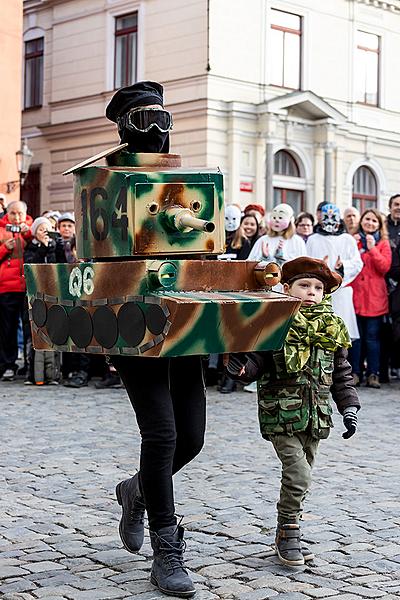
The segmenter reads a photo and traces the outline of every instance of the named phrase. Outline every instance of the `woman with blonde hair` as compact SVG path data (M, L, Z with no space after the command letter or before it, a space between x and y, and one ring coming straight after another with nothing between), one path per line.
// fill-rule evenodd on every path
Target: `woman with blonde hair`
M360 339L354 341L350 356L353 370L354 385L359 385L363 375L364 360L366 357L367 367L366 374L368 387L379 388L380 338L382 319L389 309L388 298L385 276L390 269L392 256L385 223L381 213L375 209L369 208L364 211L360 219L359 230L355 237L363 264L363 269L351 284L353 288L353 300L360 337Z

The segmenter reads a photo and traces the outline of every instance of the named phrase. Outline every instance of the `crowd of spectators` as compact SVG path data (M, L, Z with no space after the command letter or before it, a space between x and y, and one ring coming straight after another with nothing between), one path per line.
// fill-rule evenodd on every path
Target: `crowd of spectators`
M68 387L81 387L87 385L92 370L103 376L97 387L121 387L119 377L110 370L104 359L98 357L92 358L82 353L66 353L35 351L32 346L24 272L24 264L63 263L72 263L77 262L75 236L75 219L73 213L62 214L57 211L48 211L34 220L27 213L26 203L19 201L11 201L6 207L4 198L0 198L2 211L0 219L0 377L2 381L13 381L17 374L24 377L26 385L56 385L62 381ZM19 328L22 328L23 348L18 348ZM18 363L19 353L23 362L22 367Z
M226 207L226 254L219 258L275 261L281 265L288 260L306 255L324 260L343 277L343 286L331 296L335 312L344 319L353 342L350 356L355 384L377 388L400 375L400 194L389 199L389 215L384 215L373 208L366 208L362 214L354 207L348 207L341 213L336 206L325 201L319 204L315 215L303 211L296 216L289 204L279 204L267 215L263 207L256 204L248 205L243 212L238 205L231 204ZM36 352L32 349L23 263L73 263L77 261L75 242L75 219L73 214L48 211L33 221L24 202L14 200L8 204L0 193L0 378L4 381L12 381L18 373L25 376L25 383L35 385L56 384L63 380L65 386L78 387L87 385L94 362L103 360L79 353ZM103 362L96 372L102 374L102 380L95 385L99 388L121 387L120 377ZM18 366L18 332L22 329L24 342L22 366ZM235 389L235 383L225 378L220 384L220 391L227 393ZM209 371L217 371L218 357L211 357Z

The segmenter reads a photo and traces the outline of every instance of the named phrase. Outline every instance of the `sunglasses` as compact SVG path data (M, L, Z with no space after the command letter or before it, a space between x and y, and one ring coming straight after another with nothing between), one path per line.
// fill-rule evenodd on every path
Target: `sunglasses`
M142 107L133 109L118 119L118 125L119 129L127 128L128 129L144 133L149 131L152 127L156 127L160 132L165 133L172 129L173 125L173 121L171 113L163 109Z

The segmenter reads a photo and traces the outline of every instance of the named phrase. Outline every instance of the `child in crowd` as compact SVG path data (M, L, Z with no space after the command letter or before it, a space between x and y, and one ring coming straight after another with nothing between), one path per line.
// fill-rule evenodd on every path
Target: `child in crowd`
M35 219L31 227L32 239L27 245L24 252L24 263L29 264L56 263L56 244L50 237L48 232L52 230L51 222L45 217L40 217ZM46 352L38 350L34 350L30 342L29 357L29 372L25 384L45 385L44 384L54 385L58 384L60 368L59 363L59 352Z
M293 209L287 204L278 204L270 213L268 224L268 230L266 234L258 238L253 247L249 255L249 260L263 260L276 262L280 265L287 261L300 256L304 256L307 254L305 244L302 238L296 234Z
M300 309L293 322L281 351L230 355L227 367L230 376L245 382L258 380L259 421L262 436L271 442L282 465L282 474L280 496L277 506L278 520L275 543L277 554L283 564L291 566L301 565L314 557L301 543L299 522L303 511L303 503L311 483L311 473L320 439L327 438L333 424L331 416L330 391L341 415L346 431L343 436L346 440L356 432L357 415L360 405L356 390L352 383L351 367L347 359L347 349L351 344L345 324L332 310L329 294L340 286L342 279L340 275L330 270L323 260L301 257L284 264L282 268L282 281L285 293L303 300Z

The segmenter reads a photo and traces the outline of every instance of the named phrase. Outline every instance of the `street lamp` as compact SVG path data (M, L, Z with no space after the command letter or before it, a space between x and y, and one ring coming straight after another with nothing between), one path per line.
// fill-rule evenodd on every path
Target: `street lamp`
M17 168L19 174L20 180L20 186L22 187L29 171L33 156L33 152L29 149L26 138L24 140L21 149L16 152Z
M16 152L17 169L19 174L19 180L7 182L7 193L13 192L16 188L18 184L22 187L29 171L29 170L33 156L33 152L29 149L26 138L24 140L21 149Z

